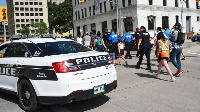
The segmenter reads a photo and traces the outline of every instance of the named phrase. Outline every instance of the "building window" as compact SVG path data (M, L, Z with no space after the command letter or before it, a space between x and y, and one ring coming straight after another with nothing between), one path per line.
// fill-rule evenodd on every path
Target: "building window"
M113 2L110 2L110 9L113 10Z
M39 22L39 19L35 19L35 22Z
M77 0L73 0L75 1L75 6L76 4Z
M29 25L31 24L26 24L27 27L31 26Z
M155 16L149 16L147 17L148 19L148 30L153 30L154 28L154 26Z
M25 3L21 2L20 1L20 5L23 5Z
M30 16L34 16L34 13L30 13Z
M20 33L20 30L17 30L17 33Z
M34 5L38 5L38 2L34 2Z
M153 0L149 0L149 5L153 5Z
M196 9L200 9L200 7L199 2L196 2Z
M200 21L199 16L197 16L197 21Z
M21 24L21 27L24 27L25 25L26 24Z
M43 9L41 8L39 8L39 11L43 11Z
M15 11L19 11L19 7L15 7Z
M19 28L20 26L20 24L16 24L16 27Z
M34 22L34 19L31 19L31 22Z
M128 0L128 6L132 5L131 0Z
M169 20L168 22L169 17L167 16L162 16L162 28L169 28Z
M175 0L175 7L178 7L178 0Z
M77 21L77 12L75 12L75 15Z
M20 7L20 11L24 11L24 7Z
M43 16L43 13L39 13L40 16Z
M104 1L104 11L107 12L106 5L106 1Z
M30 11L33 11L33 8L30 8Z
M24 16L24 13L20 13L21 16Z
M82 14L82 18L84 18L84 13L82 8L81 10Z
M91 7L89 7L89 13L91 17Z
M122 0L122 6L125 7L125 0Z
M42 2L39 2L39 5L42 5Z
M35 13L35 16L38 16L38 13Z
M31 30L31 33L34 34L35 32L35 30Z
M78 19L80 19L80 12L78 10Z
M43 22L43 19L40 19L40 22Z
M35 11L38 11L38 8L35 8Z
M186 0L186 8L189 8L189 0Z
M95 15L95 5L93 5L93 15Z
M16 22L20 22L20 19L16 19Z
M25 8L25 11L29 11L29 8Z
M25 5L28 5L28 2L25 2Z
M85 17L87 17L87 11L85 7L84 11L85 9Z
M167 6L167 1L165 0L163 0L163 6Z
M19 13L16 13L16 16L19 16Z
M25 13L25 16L29 16L29 13Z
M180 22L179 21L179 16L176 16L176 23Z
M102 3L100 3L100 13L102 13Z
M21 22L25 22L24 19L21 19Z
M33 2L29 2L30 5L33 5Z
M26 19L26 22L29 22L29 19Z
M15 5L19 5L19 2L15 2Z

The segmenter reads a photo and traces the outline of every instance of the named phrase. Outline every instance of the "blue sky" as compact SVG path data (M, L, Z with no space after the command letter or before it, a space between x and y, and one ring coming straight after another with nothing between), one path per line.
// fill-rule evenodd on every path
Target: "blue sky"
M6 1L7 0L0 0L0 6L7 6Z

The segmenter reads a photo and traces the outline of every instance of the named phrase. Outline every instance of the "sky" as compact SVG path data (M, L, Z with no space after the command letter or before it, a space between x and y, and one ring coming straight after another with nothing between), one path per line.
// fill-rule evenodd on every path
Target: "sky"
M7 0L0 0L0 6L7 6L6 1Z

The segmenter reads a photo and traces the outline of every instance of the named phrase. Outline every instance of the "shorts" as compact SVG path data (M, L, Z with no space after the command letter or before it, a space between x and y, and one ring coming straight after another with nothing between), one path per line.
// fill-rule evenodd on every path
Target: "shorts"
M160 61L161 60L166 59L168 63L169 58L168 57L164 57L164 58L159 55L158 59L157 60L158 64Z
M113 61L114 59L115 61L115 53L113 52L114 53L109 53L109 54Z
M120 49L120 54L123 55L124 55L124 49Z

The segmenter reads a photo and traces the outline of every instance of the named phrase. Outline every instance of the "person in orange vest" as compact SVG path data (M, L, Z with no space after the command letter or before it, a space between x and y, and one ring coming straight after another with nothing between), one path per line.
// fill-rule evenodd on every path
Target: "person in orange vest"
M158 33L157 37L158 36L160 37L160 41L159 39L157 45L158 46L157 53L157 59L159 63L157 74L152 75L157 78L159 78L158 75L160 74L162 66L164 65L167 70L167 71L171 78L169 81L172 82L176 80L174 76L173 76L170 68L168 64L168 59L170 55L170 51L171 45L170 46L169 42L167 38L166 39L163 33Z

